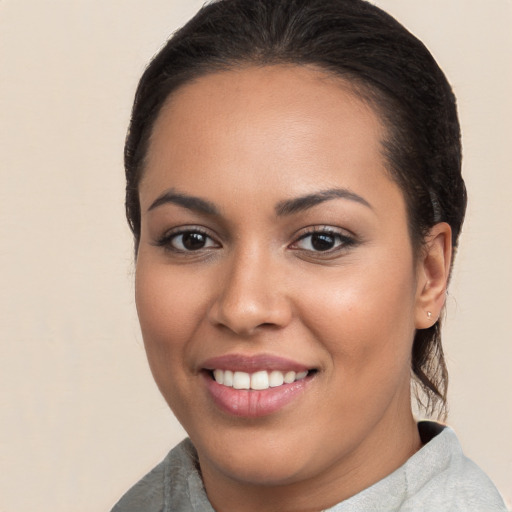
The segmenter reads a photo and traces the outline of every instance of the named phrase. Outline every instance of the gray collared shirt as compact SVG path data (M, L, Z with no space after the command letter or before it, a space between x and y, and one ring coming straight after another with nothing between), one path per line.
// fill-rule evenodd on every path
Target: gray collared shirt
M429 441L402 466L388 476L361 492L324 512L477 512L508 512L503 500L491 481L480 468L464 455L453 429L431 422L419 422L418 427L423 440ZM200 475L197 454L190 440L186 439L173 449L164 460L125 494L110 512L215 512L208 499Z

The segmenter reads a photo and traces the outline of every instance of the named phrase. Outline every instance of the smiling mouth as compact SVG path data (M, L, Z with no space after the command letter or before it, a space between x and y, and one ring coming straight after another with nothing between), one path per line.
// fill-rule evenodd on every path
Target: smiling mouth
M270 388L277 388L281 386L303 380L317 372L315 370L309 370L297 372L293 371L286 371L284 372L276 370L269 371L263 370L252 373L219 369L209 370L211 378L220 385L237 390L252 390L257 391L266 390Z
M270 415L286 409L288 405L297 400L310 388L319 370L296 361L268 354L253 355L249 356L241 354L228 354L206 360L201 365L201 373L205 382L207 391L214 404L223 412L231 416L253 419Z

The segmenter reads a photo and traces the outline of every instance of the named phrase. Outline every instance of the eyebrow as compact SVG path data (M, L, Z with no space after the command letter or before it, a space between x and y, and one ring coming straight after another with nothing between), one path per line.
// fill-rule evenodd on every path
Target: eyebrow
M176 192L176 191L172 189L167 191L157 198L148 208L148 212L164 204L175 204L193 211L209 215L218 215L219 212L216 206L211 202L201 198Z
M362 197L344 188L336 188L322 191L279 202L275 207L276 216L286 216L306 210L324 202L334 199L344 199L356 202L372 209L371 204ZM174 204L203 214L212 215L219 215L219 209L211 202L202 198L177 192L173 189L165 192L154 201L148 208L148 212L165 204Z
M276 214L279 216L285 216L306 210L326 201L334 199L346 199L363 205L371 209L374 209L369 202L359 195L354 193L347 189L341 188L335 188L303 196L279 202L275 208Z

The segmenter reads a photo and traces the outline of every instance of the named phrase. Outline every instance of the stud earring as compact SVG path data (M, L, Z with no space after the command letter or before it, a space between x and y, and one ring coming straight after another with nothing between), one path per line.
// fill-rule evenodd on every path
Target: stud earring
M430 320L432 317L432 313L429 311L427 311L427 316Z

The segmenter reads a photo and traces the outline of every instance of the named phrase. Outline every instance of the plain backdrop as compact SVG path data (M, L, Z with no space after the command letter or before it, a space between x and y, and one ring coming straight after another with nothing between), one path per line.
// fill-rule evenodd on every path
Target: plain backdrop
M0 512L78 512L107 511L126 489L162 459L168 450L185 435L156 389L146 363L133 300L133 268L131 239L124 218L122 149L135 86L144 66L173 30L185 22L203 3L193 0L0 0ZM444 340L451 375L449 423L456 429L466 453L488 472L508 501L512 501L512 170L512 1L506 0L380 0L376 3L389 11L425 42L446 72L458 97L464 144L464 172L471 200L451 286Z

